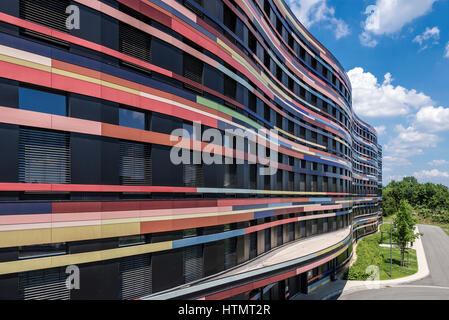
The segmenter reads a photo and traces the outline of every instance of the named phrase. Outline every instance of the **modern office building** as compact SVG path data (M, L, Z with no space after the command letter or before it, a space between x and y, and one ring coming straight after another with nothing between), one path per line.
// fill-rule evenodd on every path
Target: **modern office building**
M0 11L0 299L287 299L297 294L306 294L343 273L352 254L352 245L358 238L376 231L381 209L382 154L374 128L359 119L351 106L351 84L343 68L330 52L301 25L284 0L1 0ZM227 162L210 164L193 160L211 144L198 138L208 131L218 133L223 143L214 142L210 154ZM180 139L172 131L181 128L193 134L183 138L181 150L192 161L175 164L171 156ZM241 133L253 132L269 145L262 155L256 153L248 136L243 138ZM259 169L278 168L274 175L263 175ZM73 287L65 286L69 275L74 276ZM75 283L79 268L79 289Z

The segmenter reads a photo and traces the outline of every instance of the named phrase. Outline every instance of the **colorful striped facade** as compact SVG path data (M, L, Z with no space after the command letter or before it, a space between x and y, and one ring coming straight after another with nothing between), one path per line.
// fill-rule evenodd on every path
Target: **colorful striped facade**
M350 80L336 59L298 21L283 0L4 0L0 1L0 209L0 299L283 299L312 291L344 272L352 255L352 245L358 238L376 231L381 214L382 154L374 128L358 118L352 110ZM202 129L238 129L254 131L276 145L278 171L272 176L258 175L264 160L250 153L247 140L241 151L228 144L213 149L213 154L234 159L233 164L172 164L169 151L177 142L171 132L180 127L192 132L194 123L201 123ZM76 265L80 271L80 288L70 290L65 286L67 266ZM79 8L80 29L67 29L68 5ZM182 148L192 157L208 145L204 142L189 138Z

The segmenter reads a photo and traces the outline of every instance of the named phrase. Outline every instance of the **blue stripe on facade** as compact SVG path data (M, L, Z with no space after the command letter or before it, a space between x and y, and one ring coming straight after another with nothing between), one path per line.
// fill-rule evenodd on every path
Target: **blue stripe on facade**
M256 212L254 214L254 218L257 219L269 217L274 216L274 210L268 210L264 211Z
M189 238L177 240L173 240L172 245L173 249L190 246L205 243L217 241L222 240L233 237L240 236L245 234L245 229L240 229L238 230L230 231L226 232L208 235Z
M0 215L5 215L26 214L52 214L52 202L40 202L38 203L0 203Z

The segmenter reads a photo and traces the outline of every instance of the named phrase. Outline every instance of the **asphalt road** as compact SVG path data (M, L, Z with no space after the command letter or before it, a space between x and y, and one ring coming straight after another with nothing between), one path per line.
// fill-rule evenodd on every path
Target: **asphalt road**
M339 297L339 300L449 300L449 237L440 227L425 225L418 225L420 232L424 234L422 240L430 272L429 276L421 280L404 285L387 288L373 290L359 291L353 293L345 294Z

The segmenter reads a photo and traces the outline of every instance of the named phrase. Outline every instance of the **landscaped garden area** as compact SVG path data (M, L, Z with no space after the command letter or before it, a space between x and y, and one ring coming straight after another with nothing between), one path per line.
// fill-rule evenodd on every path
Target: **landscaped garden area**
M367 280L370 275L369 270L367 274L367 268L372 265L379 267L380 276L380 280L386 280L400 278L412 275L417 272L418 268L416 255L416 251L412 249L408 249L410 255L405 257L406 266L402 267L400 264L401 256L399 248L393 248L393 260L392 277L390 277L390 248L380 246L382 236L380 232L359 240L356 250L357 260L350 268L347 277L348 280ZM381 231L388 231L383 234L383 244L389 244L389 231L390 225L384 223L381 227Z

